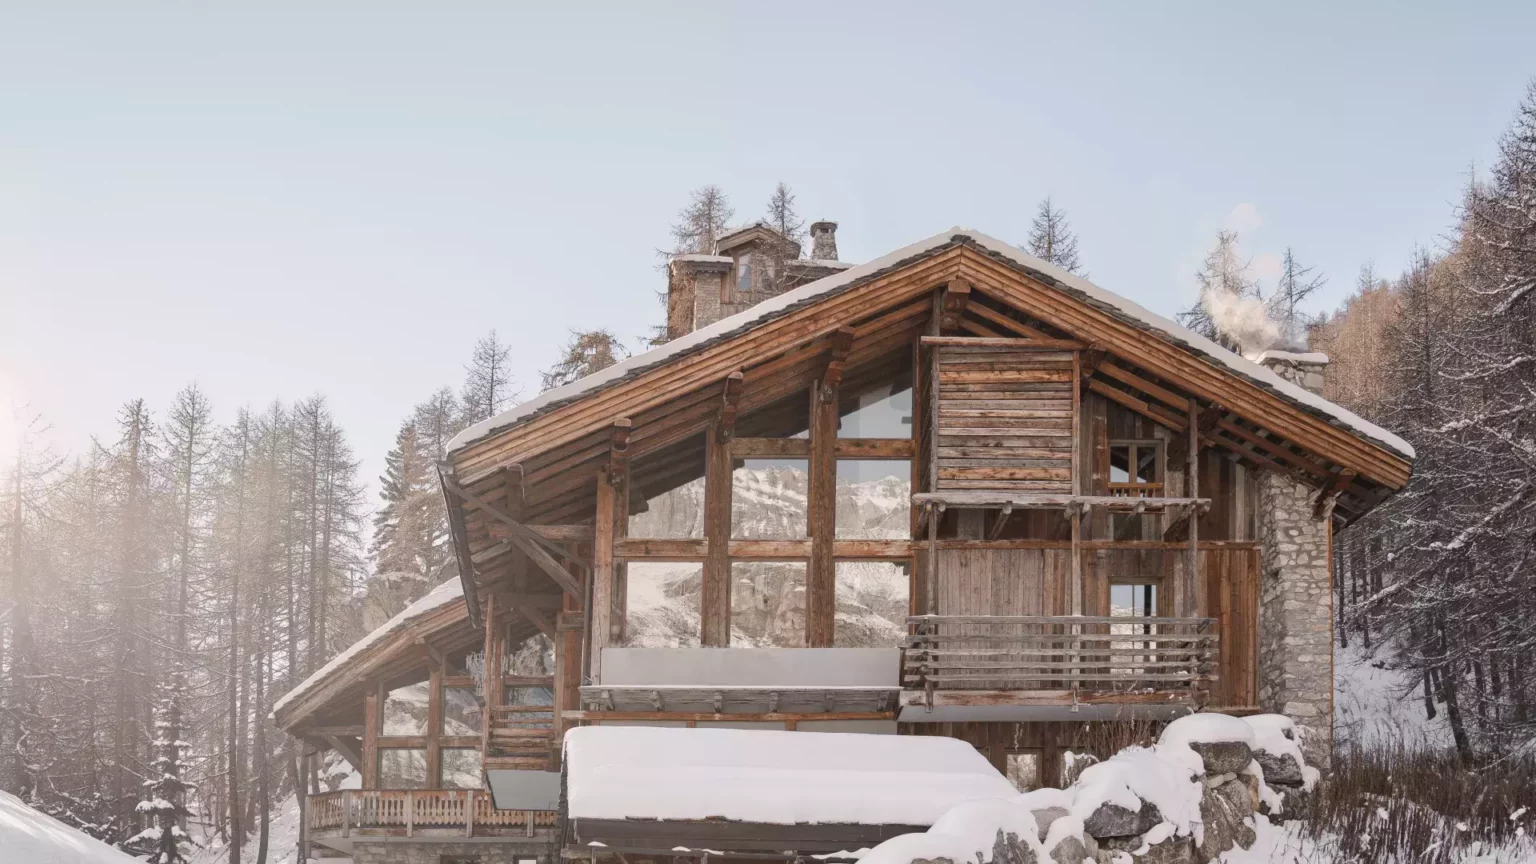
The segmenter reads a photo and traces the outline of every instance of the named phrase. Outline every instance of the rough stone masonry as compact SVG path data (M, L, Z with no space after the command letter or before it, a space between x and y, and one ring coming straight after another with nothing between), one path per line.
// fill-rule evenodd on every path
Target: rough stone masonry
M1327 520L1313 519L1313 489L1285 475L1266 472L1259 477L1260 600L1259 619L1259 705L1266 711L1286 715L1307 728L1306 746L1308 763L1325 767L1332 742L1332 599Z

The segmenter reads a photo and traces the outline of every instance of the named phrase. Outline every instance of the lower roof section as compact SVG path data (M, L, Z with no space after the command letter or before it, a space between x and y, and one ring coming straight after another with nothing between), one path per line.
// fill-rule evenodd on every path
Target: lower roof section
M824 735L739 729L590 726L571 730L564 741L569 819L620 822L646 820L679 823L726 822L786 826L826 825L929 826L952 805L968 799L1015 796L1014 788L970 743L945 737L855 734Z

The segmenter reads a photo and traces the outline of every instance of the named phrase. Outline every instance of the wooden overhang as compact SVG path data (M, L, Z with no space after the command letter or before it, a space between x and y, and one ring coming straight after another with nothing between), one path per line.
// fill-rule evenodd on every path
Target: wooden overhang
M452 450L443 464L451 524L473 618L477 613L476 590L504 576L510 551L501 517L476 505L508 499L510 483L520 484L523 520L551 532L575 532L593 513L596 481L613 463L616 422L623 425L626 464L637 466L629 486L654 494L702 475L703 433L723 409L728 387L736 387L728 409L740 416L736 436L774 435L771 417L754 431L752 413L804 391L825 371L833 352L843 352L843 392L856 393L858 383L913 374L913 346L935 313L970 337L1054 340L1081 345L1083 388L1183 433L1195 417L1202 446L1216 446L1247 465L1289 475L1316 488L1316 509L1347 525L1404 486L1411 474L1412 456L1367 434L1368 426L1276 387L1274 375L1213 345L1200 346L1091 292L1099 290L996 240L958 229L846 272L799 288L668 346L549 395ZM942 288L964 285L968 302L943 306Z

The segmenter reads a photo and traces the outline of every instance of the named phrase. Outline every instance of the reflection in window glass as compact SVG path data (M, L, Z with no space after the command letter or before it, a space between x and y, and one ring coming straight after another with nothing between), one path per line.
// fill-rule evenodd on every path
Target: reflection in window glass
M478 692L472 688L443 688L442 725L441 734L447 736L472 736L481 735L483 728L483 716Z
M731 645L743 647L801 647L805 646L806 606L806 564L802 562L732 562L732 629Z
M483 784L481 768L481 751L477 748L443 748L440 752L440 788L481 788Z
M894 382L876 386L852 397L858 407L841 417L838 432L839 438L910 438L912 433L912 388L904 382ZM845 393L840 395L843 403L842 410L847 410L849 396Z
M426 753L425 749L409 748L384 748L379 750L379 789L411 789L426 788L427 784Z
M670 539L696 539L704 537L703 522L704 478L700 476L695 479L667 491L656 492L638 485L634 487L645 499L644 509L630 515L628 523L628 536L635 538ZM703 472L701 451L699 473Z
M909 613L909 577L907 564L891 562L839 561L835 564L837 608L834 629L834 645L838 647L900 647L907 632L906 620Z
M808 459L748 459L732 473L732 539L805 539L807 534Z
M836 538L841 539L910 539L910 520L911 466L909 460L868 460L840 459L837 464L836 509Z
M702 564L695 562L643 562L633 561L628 564L626 599L627 608L623 644L628 647L697 647L700 643L700 596L702 584Z
M1041 752L1037 750L1008 753L1006 757L1006 770L1007 778L1019 792L1027 792L1043 787Z
M426 734L426 727L429 698L429 685L424 681L397 688L388 692L384 702L380 734L387 736L417 736Z

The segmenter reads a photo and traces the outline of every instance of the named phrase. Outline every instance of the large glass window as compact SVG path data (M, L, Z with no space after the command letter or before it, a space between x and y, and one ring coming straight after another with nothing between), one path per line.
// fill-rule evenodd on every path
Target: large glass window
M624 644L630 647L697 647L700 643L700 596L702 588L702 564L695 562L643 562L633 561L628 564L626 599L627 609L624 632Z
M481 751L477 748L443 748L440 752L440 788L482 788Z
M1109 494L1118 497L1139 498L1164 497L1162 442L1154 439L1109 441L1110 465ZM1157 514L1110 513L1111 538L1115 540L1159 540L1158 530L1161 523Z
M897 647L902 644L907 631L906 619L909 613L909 572L906 563L858 561L838 561L835 566L837 607L834 628L834 644L838 647Z
M841 539L910 539L911 462L907 460L874 460L838 459L837 464L836 501L836 538Z
M481 735L483 728L483 713L478 692L472 688L443 688L442 725L441 734L445 736L456 736L460 737Z
M381 720L380 734L384 736L420 736L426 734L429 699L429 687L427 682L422 681L388 691L385 698Z
M415 748L380 748L379 753L379 789L413 789L426 788L428 783L425 749Z
M746 647L803 647L805 643L806 609L806 564L802 562L739 562L732 562L731 614L732 618L731 644Z
M678 444L638 458L632 463L630 473L630 512L627 535L636 538L681 539L703 538L704 464L704 442L702 436L696 436Z
M838 432L839 438L910 438L912 433L912 387L906 382L887 382L862 391L851 397L857 407L841 417ZM845 403L851 399L845 392L841 398Z
M804 539L807 535L808 459L747 459L732 474L732 539Z

